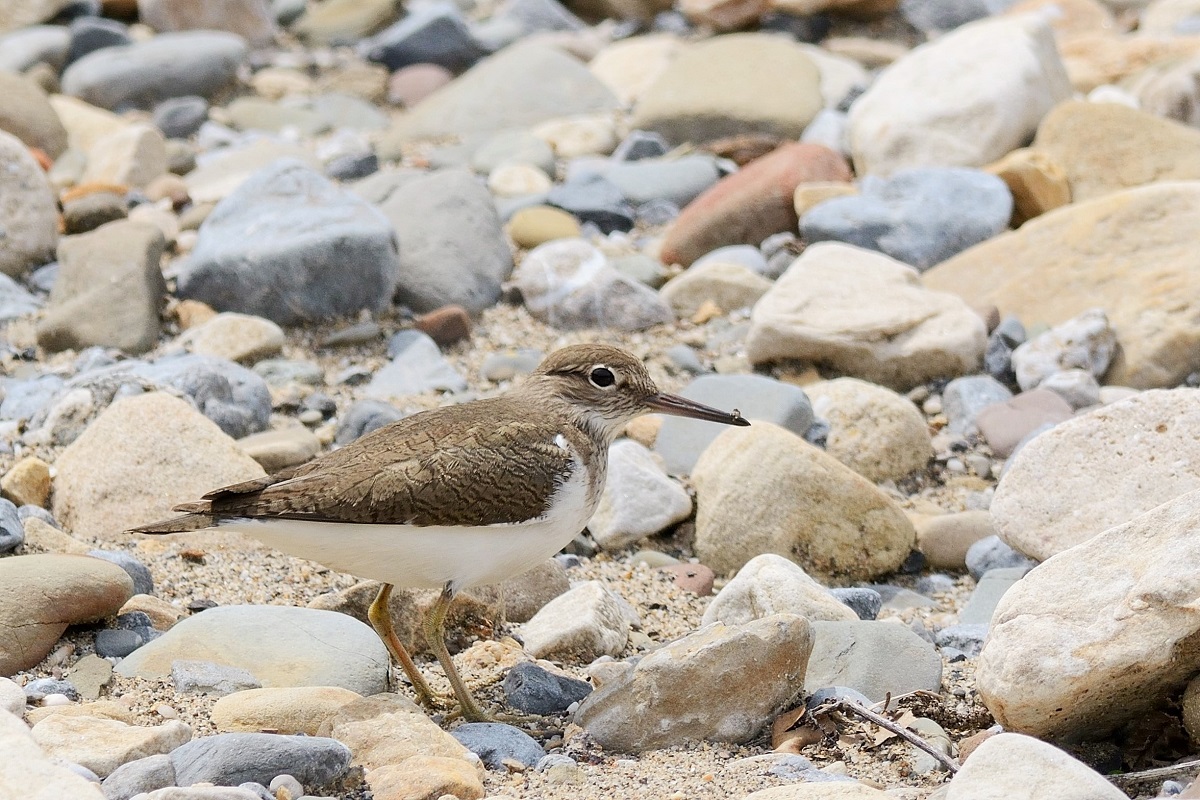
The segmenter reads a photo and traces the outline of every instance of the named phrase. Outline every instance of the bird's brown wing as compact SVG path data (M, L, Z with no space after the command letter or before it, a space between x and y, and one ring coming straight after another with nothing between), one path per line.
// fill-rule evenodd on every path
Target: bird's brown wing
M427 412L390 424L334 452L283 473L230 486L205 495L206 503L185 504L176 510L211 514L213 518L252 517L338 522L430 525L484 525L519 522L546 514L556 489L568 478L574 462L571 452L555 443L563 425L554 420L517 413L503 397Z

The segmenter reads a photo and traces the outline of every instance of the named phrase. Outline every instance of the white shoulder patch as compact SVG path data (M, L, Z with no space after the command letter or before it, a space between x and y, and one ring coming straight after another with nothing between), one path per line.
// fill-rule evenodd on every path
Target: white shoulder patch
M556 446L566 452L570 452L570 447L566 438L560 433L555 436L554 442Z

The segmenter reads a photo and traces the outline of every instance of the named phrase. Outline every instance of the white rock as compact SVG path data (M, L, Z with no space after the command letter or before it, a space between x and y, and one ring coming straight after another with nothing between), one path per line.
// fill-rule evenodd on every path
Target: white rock
M28 800L104 800L104 795L99 786L51 760L33 738L29 729L20 718L4 711L0 711L0 764L0 797Z
M1013 548L1041 561L1189 491L1200 489L1200 442L1194 433L1200 429L1200 389L1149 390L1063 422L1028 442L1009 463L989 507L999 536Z
M931 379L973 373L979 370L986 342L985 322L956 295L924 289L915 269L879 253L840 243L824 242L809 246L754 307L746 346L749 359L756 364L780 360L799 360L825 364L840 372L903 391Z
M1050 739L1097 739L1153 708L1182 689L1200 668L1200 654L1194 644L1200 637L1200 574L1186 567L1200 562L1200 491L1192 491L1063 552L1036 567L1007 591L997 606L977 667L977 690L997 721L1010 730Z
M842 463L872 481L879 481L902 478L925 466L934 453L925 417L910 400L886 388L853 378L840 378L804 387L813 407L814 417L828 421L830 428L825 450Z
M1018 346L1012 354L1012 364L1019 385L1024 392L1035 388L1050 375L1069 369L1085 369L1099 379L1108 368L1116 351L1117 341L1116 335L1102 309L1091 309Z
M22 141L0 130L0 162L5 166L0 172L0 218L3 222L3 233L0 237L0 273L15 277L21 276L29 269L52 260L57 242L57 205L55 196L45 175Z
M88 151L84 181L141 187L167 172L167 158L165 140L161 132L150 123L135 123L97 140Z
M859 619L854 611L831 595L827 590L789 559L774 554L763 554L750 560L720 592L705 611L702 621L703 626L718 621L731 626L741 625L754 620L780 613L795 614L812 621L822 620L833 621Z
M600 502L588 528L599 547L610 550L618 550L687 518L692 513L692 500L683 487L668 476L650 451L642 445L630 439L622 439L610 447L608 455L608 476Z
M171 720L154 727L132 726L117 720L55 714L42 720L35 725L32 732L34 740L50 755L85 766L102 778L123 764L146 756L169 752L190 740L192 736L191 727L177 720Z
M921 166L983 166L1030 141L1042 117L1057 103L1072 96L1072 89L1048 24L1036 16L1008 16L970 23L911 51L882 72L869 89L850 107L849 136L857 174L888 175L902 168Z
M586 662L603 655L616 656L621 654L627 644L631 625L624 601L598 581L589 581L578 586L549 602L521 627L521 634L526 652L535 657L559 660L570 659Z
M591 155L607 155L615 148L617 141L614 118L609 114L579 116L548 121L534 127L531 132L551 146L558 157L567 159Z
M1100 385L1090 371L1082 369L1069 369L1060 372L1052 373L1039 383L1039 388L1053 391L1064 399L1075 410L1100 404Z
M549 176L535 165L523 163L506 163L498 166L488 174L488 189L498 197L515 197L548 192L554 184Z
M1032 737L1014 733L1001 733L987 739L972 752L948 786L945 800L1127 800L1127 796L1102 776L1058 748Z
M670 34L652 34L626 38L608 44L589 62L588 67L592 74L608 87L624 106L634 105L656 81L678 53L683 44L678 37Z
M23 689L13 681L4 677L0 677L0 712L7 712L19 717L23 715L26 707L26 699Z

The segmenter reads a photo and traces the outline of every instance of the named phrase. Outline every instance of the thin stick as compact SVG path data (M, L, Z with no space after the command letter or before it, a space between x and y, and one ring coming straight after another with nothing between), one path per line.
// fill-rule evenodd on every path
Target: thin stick
M919 749L930 755L952 773L956 773L959 769L959 765L954 759L943 753L920 737L903 727L881 715L853 702L845 700L838 700L835 707L855 714L893 733L909 742Z
M1121 788L1147 782L1157 782L1174 778L1185 775L1191 778L1190 771L1200 767L1200 760L1193 760L1169 766L1116 775L1106 776L1111 783Z

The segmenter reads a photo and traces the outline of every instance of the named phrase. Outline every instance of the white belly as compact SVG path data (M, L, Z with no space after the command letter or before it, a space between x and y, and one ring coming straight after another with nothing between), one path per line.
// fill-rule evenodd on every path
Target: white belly
M291 520L240 519L221 522L221 528L245 533L280 551L320 563L338 571L399 586L417 588L443 588L448 582L456 589L500 582L538 565L559 551L586 526L595 508L596 499L589 496L583 470L573 470L573 478L560 488L546 516L522 523L473 527L338 523Z

